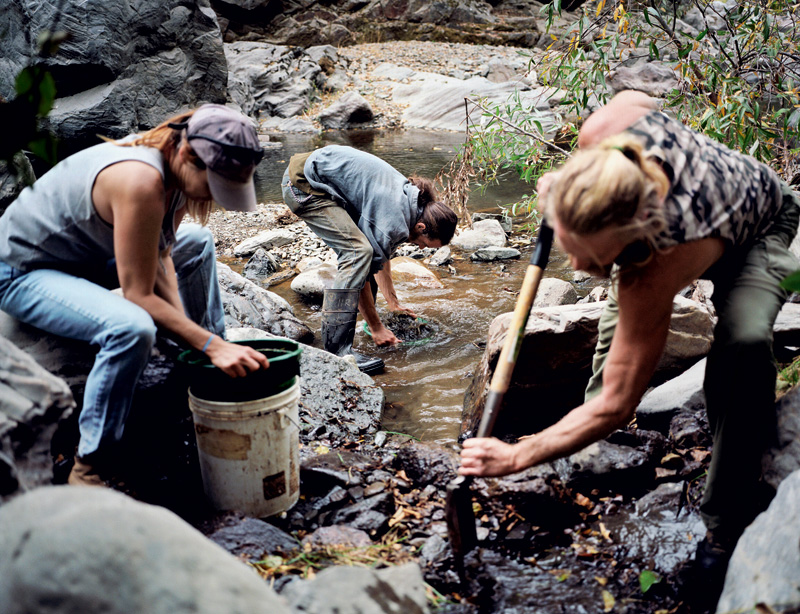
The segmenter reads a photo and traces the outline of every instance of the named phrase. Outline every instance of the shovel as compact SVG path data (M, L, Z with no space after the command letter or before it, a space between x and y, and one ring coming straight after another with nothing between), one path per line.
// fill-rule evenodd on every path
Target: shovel
M491 435L504 396L508 389L523 337L530 310L537 292L543 273L548 261L553 237L553 230L542 221L539 230L536 247L526 271L522 287L518 296L510 325L491 382L478 431L476 437L487 437ZM459 476L448 484L446 491L445 512L448 533L458 572L463 582L464 576L464 558L477 544L476 520L473 513L471 489L472 476Z

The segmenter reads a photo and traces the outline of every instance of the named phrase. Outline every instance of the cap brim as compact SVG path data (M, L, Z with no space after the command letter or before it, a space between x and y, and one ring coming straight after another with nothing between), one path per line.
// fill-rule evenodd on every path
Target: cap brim
M248 212L257 210L257 203L254 184L252 177L246 182L239 182L227 179L208 168L207 174L210 191L215 202L227 210Z

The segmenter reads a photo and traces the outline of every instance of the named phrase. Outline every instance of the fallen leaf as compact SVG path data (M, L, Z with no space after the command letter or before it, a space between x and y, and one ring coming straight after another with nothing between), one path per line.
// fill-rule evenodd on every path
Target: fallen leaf
M673 469L669 469L661 467L655 467L655 474L657 479L661 479L675 476L677 474L677 470Z
M604 577L596 576L595 575L595 580L602 586L606 586L608 582L608 579Z
M580 493L576 493L574 499L577 504L583 507L587 508L591 508L595 505L589 498L585 496Z
M326 454L330 452L330 448L324 445L320 444L313 451L317 454L322 455Z
M605 526L604 523L600 522L599 525L599 529L600 533L604 539L608 542L612 542L611 534Z
M615 604L615 599L611 593L606 590L602 590L602 597L604 605L604 612L610 612L614 608Z

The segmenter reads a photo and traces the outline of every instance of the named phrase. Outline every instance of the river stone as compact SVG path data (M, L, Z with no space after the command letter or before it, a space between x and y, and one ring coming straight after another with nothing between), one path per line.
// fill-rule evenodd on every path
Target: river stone
M453 451L438 445L410 441L398 449L395 460L395 467L405 472L415 488L423 488L431 483L439 488L445 488L449 482L456 477L456 471L460 463L458 455Z
M243 272L244 277L252 281L258 281L268 277L280 269L280 265L277 258L262 248L258 248L245 265Z
M470 259L474 261L490 262L499 260L516 259L520 257L521 255L520 251L514 248L504 247L486 247L477 250L470 255Z
M389 529L388 520L395 511L395 502L393 492L384 492L374 496L366 498L351 505L343 507L333 512L329 521L333 524L340 524L364 531L373 537L380 537Z
M321 262L319 264L305 268L302 272L293 279L290 285L291 289L308 302L321 304L324 297L324 291L333 287L334 282L337 272L337 266L335 262Z
M300 49L260 42L243 41L224 45L229 69L229 89L231 98L248 113L286 118L301 114L310 104L311 99L324 81L322 70L317 62Z
M317 133L321 131L311 121L305 120L298 117L285 118L277 117L270 117L260 122L261 130L272 133Z
M781 481L791 474L800 470L800 387L795 387L780 399L776 405L777 419L777 435L776 440L765 455L762 464L765 479L773 488L777 488Z
M371 75L373 79L383 79L391 81L402 81L415 75L415 71L410 68L397 66L396 64L384 62L379 64L372 70Z
M257 285L235 272L228 266L218 262L217 269L227 328L251 327L267 331L272 334L307 343L313 339L314 334L308 326L294 315L291 307L287 301L278 295Z
M522 435L540 431L561 418L565 413L583 402L584 390L591 373L591 362L597 337L597 326L604 302L542 308L532 311L528 320L513 376L505 397L505 408L498 418L494 432L504 435ZM704 356L710 347L713 324L711 316L703 305L676 295L666 346L654 376L653 382L664 381ZM511 312L496 317L490 325L485 351L465 396L461 430L463 436L475 431L479 423L490 381L512 317ZM537 412L530 412L531 399L535 399Z
M419 567L415 562L403 565L376 570L359 567L336 566L324 569L311 580L294 580L284 587L281 594L296 612L307 612L317 614L428 614L425 584Z
M796 612L800 605L800 471L795 471L780 484L775 497L766 511L760 514L746 530L738 542L729 565L723 590L716 609L716 613L739 612L753 614L764 611L785 612ZM755 604L764 604L760 608Z
M446 266L452 262L452 251L449 245L438 248L428 262L432 266L436 266L441 267Z
M361 373L351 361L334 355L321 349L303 345L300 361L300 386L301 392L299 407L301 425L300 440L305 444L310 443L319 432L323 432L332 445L346 441L357 441L363 437L374 435L379 430L384 404L384 392L368 375ZM269 332L252 328L241 328L228 330L229 339L256 339L273 337Z
M504 247L507 242L506 234L499 221L492 219L486 219L474 223L472 229L465 230L455 235L450 244L454 248L466 251L473 252L480 249L490 247Z
M108 488L41 487L0 507L0 611L9 614L23 614L45 610L53 614L76 612L114 614L173 614L181 612L247 614L264 611L287 614L291 611L256 573L173 514L160 507L143 504Z
M0 62L0 97L14 98L14 78L23 66L34 59L48 67L55 80L58 97L46 123L72 151L98 142L97 134L115 138L155 126L182 109L204 102L226 103L227 71L218 22L207 0L190 5L182 0L143 0L133 3L126 0L68 0L64 2L4 2L0 17L0 31L5 32L3 58ZM70 37L52 58L38 58L35 42L39 34L54 25L69 32Z
M372 541L369 536L365 531L342 525L333 525L331 526L321 527L303 538L301 542L303 546L309 545L313 548L332 546L343 546L351 548L358 548L372 546Z
M678 85L678 79L672 67L661 62L654 61L638 64L634 66L620 66L610 74L607 81L615 93L625 90L637 90L654 97L662 97Z
M233 255L237 257L252 256L259 248L267 250L287 245L295 241L296 237L291 231L284 229L271 229L262 232L255 236L245 240L234 247Z
M428 288L443 288L444 285L434 272L433 272L420 262L414 259L400 256L392 259L390 263L393 283L405 283Z
M317 119L325 129L334 130L346 130L374 120L374 114L367 100L355 91L348 91L332 104L318 114Z
M563 305L576 304L578 300L577 292L572 284L566 281L556 278L542 278L539 285L535 299L534 298L533 308L538 308Z
M281 553L285 554L297 550L297 542L292 536L265 521L255 518L245 518L236 524L220 528L208 536L214 542L236 557L259 560L266 555Z
M642 428L656 430L663 433L667 433L672 419L680 411L696 412L705 410L705 397L703 387L705 374L706 360L702 359L682 374L647 392L639 404L636 411L637 422Z

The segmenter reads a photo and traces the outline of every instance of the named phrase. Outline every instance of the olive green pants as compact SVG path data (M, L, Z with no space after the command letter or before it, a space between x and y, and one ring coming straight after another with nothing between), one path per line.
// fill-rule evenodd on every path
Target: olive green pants
M713 301L718 317L711 349L707 358L704 387L707 413L713 439L713 448L706 486L700 509L706 527L724 539L737 539L743 530L768 503L761 480L761 457L776 429L775 400L776 367L772 349L774 322L788 294L779 286L781 280L800 267L797 260L788 248L797 231L800 214L800 203L789 187L785 185L782 210L764 238L745 248L732 248L702 276L714 282ZM602 390L602 373L619 315L616 288L612 287L607 305L599 321L599 335L593 362L593 374L586 391L586 401L595 396Z

